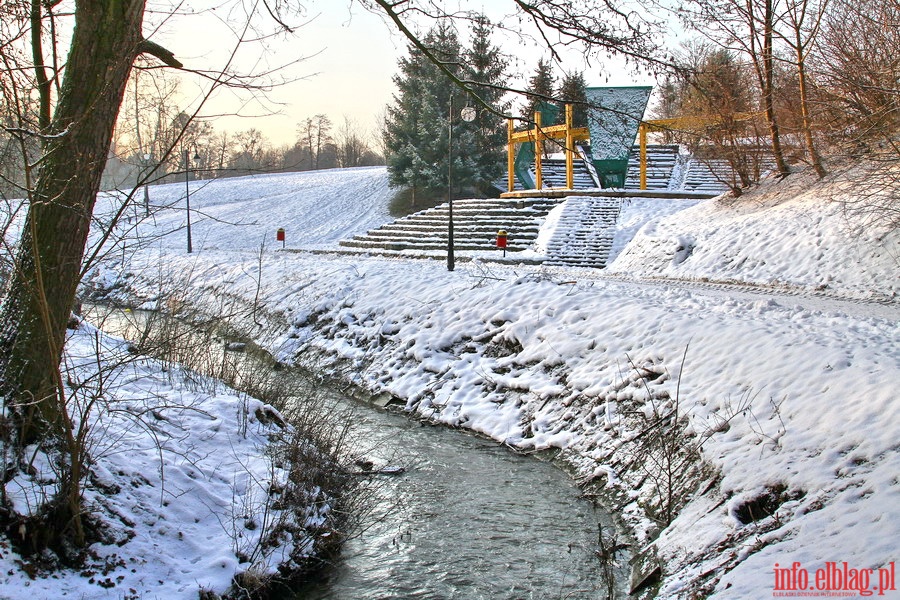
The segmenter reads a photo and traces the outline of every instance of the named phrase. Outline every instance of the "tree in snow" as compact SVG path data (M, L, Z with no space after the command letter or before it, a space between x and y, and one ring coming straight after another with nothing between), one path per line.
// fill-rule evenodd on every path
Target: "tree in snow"
M529 79L526 91L526 102L522 110L522 118L530 123L534 118L534 114L540 104L544 103L549 104L553 103L555 97L556 83L556 79L553 73L552 65L550 60L542 58L538 62L533 74ZM554 123L546 122L542 122L543 125L553 125Z
M0 47L28 46L33 59L28 67L34 82L23 89L36 91L38 102L37 114L21 111L14 136L40 142L40 162L26 170L27 215L0 314L0 388L4 399L4 409L15 425L19 450L51 436L64 446L71 466L50 515L51 531L70 534L77 544L84 541L79 499L81 454L66 405L65 389L59 365L67 324L81 273L81 264L93 210L123 94L135 58L146 53L173 67L182 67L170 52L144 37L142 30L144 0L96 1L75 3L75 24L64 70L50 68L52 54L43 49L54 22L56 3L33 2L30 6L14 5L4 19L12 18L20 28L6 28L3 33L22 32L15 39L4 39ZM4 53L10 61L24 57ZM7 61L6 74L13 70Z
M338 129L335 136L335 144L339 166L344 168L366 166L379 165L380 159L371 148L368 141L368 137L358 123L345 115L342 125Z
M387 164L391 185L411 188L414 200L419 193L442 195L448 188L449 127L453 128L453 143L456 148L472 148L473 137L470 129L462 126L459 118L450 118L451 98L457 111L465 106L465 95L438 66L415 45L409 45L409 56L400 59L400 73L393 78L398 90L389 109L385 129L385 145L388 151ZM462 77L462 49L455 29L449 21L443 21L430 30L421 41L432 55L458 77ZM453 155L453 175L455 186L471 185L475 169L471 157L457 151Z
M461 126L471 129L473 136L473 146L464 150L472 158L474 170L473 185L483 193L487 193L490 185L501 174L506 141L505 123L501 115L509 110L510 102L505 99L506 92L502 89L507 77L508 61L499 48L491 43L493 26L485 16L479 16L472 24L470 46L464 53L471 88L477 98L466 98L475 110L475 119L470 124Z
M3 104L9 109L4 128L17 148L22 177L17 191L25 200L26 214L18 242L1 241L10 260L0 311L0 393L3 399L4 434L1 440L6 469L25 466L25 449L34 446L54 452L59 479L56 495L35 516L27 537L35 547L83 545L86 541L82 518L81 486L89 453L82 424L87 418L84 407L74 415L60 363L78 284L83 274L86 245L98 191L129 77L139 56L172 68L184 68L173 54L144 35L145 0L80 0L62 5L58 0L43 2L8 2L0 5L0 50ZM221 70L203 72L209 91L225 84L249 90L253 79L231 72L228 61ZM178 152L184 129L157 160L159 164ZM111 219L110 232L134 198L133 191ZM250 38L246 29L236 37L238 46ZM246 27L253 18L253 10L246 12ZM257 41L266 37L258 31Z
M776 29L781 22L782 0L681 0L681 13L686 24L721 47L738 52L747 58L752 68L753 79L758 87L761 106L768 128L770 151L775 164L775 171L783 176L789 173L782 141L781 123L776 108L776 72L778 67L776 45Z
M900 155L900 146L895 135L900 129L900 53L900 5L894 0L833 0L828 11L823 18L822 31L816 53L813 57L813 70L823 107L829 122L830 141L837 151L854 155L865 153L883 154L886 150L894 156L894 163Z
M586 84L583 72L566 73L560 83L557 95L560 101L560 114L564 115L564 106L567 104L573 104L573 125L576 127L588 127L587 112Z
M329 117L323 114L318 114L313 117L308 117L298 125L298 145L305 149L309 162L309 169L314 170L322 168L331 168L335 166L332 162L325 159L332 153L333 140L331 135L332 123Z
M701 123L694 127L690 134L681 139L700 157L727 161L734 179L726 181L736 194L760 179L764 157L761 148L765 148L765 136L756 130L757 120L745 118L753 106L754 98L743 83L749 77L746 69L738 60L733 51L700 43L688 47L688 62L682 72L686 74L679 93L680 116L698 118Z

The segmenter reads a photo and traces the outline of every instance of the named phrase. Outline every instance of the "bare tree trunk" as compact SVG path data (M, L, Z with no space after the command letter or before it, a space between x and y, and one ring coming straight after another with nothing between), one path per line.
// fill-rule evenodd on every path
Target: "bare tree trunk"
M51 118L51 82L47 75L47 71L44 62L43 49L42 4L41 0L32 0L30 12L32 59L34 64L35 78L39 100L39 109L38 118L39 126L43 132L49 127Z
M818 153L812 133L812 121L809 108L806 65L806 48L808 44L803 44L803 23L808 7L808 2L804 1L799 4L792 4L789 10L794 36L793 46L796 54L796 62L800 101L801 123L805 143L809 160L819 178L826 176L826 172L822 163L821 155ZM810 35L815 36L819 29L820 18L828 0L823 0L818 17Z
M18 250L11 288L0 314L0 374L2 389L18 419L20 443L27 444L49 434L64 435L67 424L59 383L58 369L67 323L79 280L82 257L116 118L134 57L142 50L141 26L145 0L81 0L76 3L76 24L56 111L44 138L40 171L31 199L24 232Z
M809 159L816 173L820 178L825 176L826 172L822 163L821 157L817 150L812 133L812 127L807 92L807 80L804 59L802 55L802 51L798 49L798 78L802 128Z
M774 106L774 56L773 41L774 15L773 0L765 0L763 55L764 81L763 94L766 117L769 127L772 146L772 151L777 171L780 176L785 176L790 173L786 164L780 139L780 133Z

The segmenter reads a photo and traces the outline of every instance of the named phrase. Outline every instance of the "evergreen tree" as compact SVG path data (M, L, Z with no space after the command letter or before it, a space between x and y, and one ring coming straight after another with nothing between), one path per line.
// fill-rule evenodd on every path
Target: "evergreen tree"
M472 27L470 48L465 52L470 81L476 82L472 87L481 102L473 99L471 104L476 110L476 119L466 127L474 133L473 147L468 153L474 164L473 182L476 188L483 193L487 192L491 185L503 171L506 140L505 119L483 108L482 102L498 112L505 113L509 111L510 101L504 101L504 92L496 87L506 82L508 61L497 46L492 45L491 40L492 27L490 22L486 17L482 16L476 19Z
M573 104L573 127L588 127L587 110L586 83L582 72L566 73L561 83L557 94L560 101L560 119L564 121L565 115L565 104Z
M389 154L387 169L392 186L412 188L414 202L417 194L421 192L432 195L446 193L448 182L448 124L452 96L456 113L467 104L464 95L452 81L419 50L411 45L408 56L400 60L400 73L393 79L399 91L394 97L394 104L389 107L384 134L386 148ZM423 38L423 43L441 61L460 76L462 50L456 32L450 23L442 22L435 27ZM453 177L454 189L471 184L474 170L472 157L460 149L472 147L472 130L462 127L458 113L452 121L453 131Z
M536 109L542 103L549 103L553 97L555 88L555 78L552 71L552 66L549 60L540 59L537 66L534 74L529 80L528 86L526 90L527 97L527 101L523 109L522 117L530 122L533 120ZM544 122L543 125L551 125L555 123Z

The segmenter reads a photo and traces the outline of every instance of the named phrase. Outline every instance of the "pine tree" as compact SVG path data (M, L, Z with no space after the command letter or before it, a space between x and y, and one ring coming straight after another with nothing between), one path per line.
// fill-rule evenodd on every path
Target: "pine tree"
M465 98L454 83L417 48L409 46L409 56L400 60L400 73L393 79L399 91L394 97L394 104L389 107L385 129L385 146L389 154L388 165L389 180L393 186L412 188L414 202L417 194L421 192L435 196L446 192L448 183L448 124L451 96L457 113L465 105ZM458 73L461 67L462 50L456 32L450 23L437 24L423 39L425 46L450 68ZM453 122L453 182L455 188L471 183L474 170L472 158L458 149L472 146L472 132L464 129L457 115Z
M473 147L468 153L474 163L473 183L479 191L485 194L495 179L501 174L504 163L503 157L506 141L505 123L503 118L482 107L485 103L499 113L509 112L510 102L503 99L505 93L497 87L506 81L508 61L497 46L491 44L492 25L486 17L482 16L476 19L472 27L470 48L465 53L468 70L468 78L475 83L472 87L481 102L473 99L472 104L476 111L476 119L467 126L474 134Z
M588 123L587 118L587 110L586 83L582 72L573 72L565 75L561 83L557 94L560 100L560 115L564 120L565 110L565 104L573 104L573 127L587 127Z
M522 117L528 121L532 121L534 117L534 112L541 103L550 103L553 97L555 88L555 78L552 71L552 66L549 60L540 59L537 66L534 74L529 80L528 86L526 90L527 96L527 101L523 109ZM550 122L543 122L542 125L550 125L555 124Z

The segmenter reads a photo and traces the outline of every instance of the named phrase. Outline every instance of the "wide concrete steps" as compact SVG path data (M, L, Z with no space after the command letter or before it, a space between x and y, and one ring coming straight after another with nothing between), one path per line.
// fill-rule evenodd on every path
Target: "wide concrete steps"
M646 176L647 190L668 190L672 188L677 166L679 161L679 150L677 145L647 145L647 163ZM640 189L640 146L633 146L630 153L625 189Z
M665 190L680 189L679 165L681 159L678 145L647 145L647 190ZM545 158L542 163L543 188L566 188L565 159ZM573 189L595 189L598 185L594 180L586 163L580 157L573 162ZM635 145L631 149L625 187L627 189L640 189L640 148ZM506 177L497 183L498 188L506 189ZM520 181L516 180L515 189L519 190L523 189ZM533 165L531 169L533 179L535 176L535 169Z
M553 235L547 245L547 258L543 264L565 266L605 267L612 246L616 223L621 207L621 198L580 196L568 198Z
M566 188L566 164L565 159L544 159L542 163L543 188ZM583 160L578 159L573 162L573 185L572 189L588 189L596 187L590 172Z
M722 193L730 189L730 184L734 181L735 176L728 162L723 159L705 159L691 158L686 164L683 182L681 186L684 191L718 193Z
M544 199L523 200L489 199L485 200L469 199L453 201L454 249L464 251L486 251L496 249L497 232L503 230L507 232L507 251L514 252L530 248L536 238L542 221L557 202ZM445 203L437 207L412 214L368 232L340 242L340 246L366 251L384 251L388 252L445 250L448 244L449 204Z

